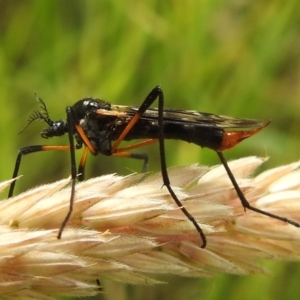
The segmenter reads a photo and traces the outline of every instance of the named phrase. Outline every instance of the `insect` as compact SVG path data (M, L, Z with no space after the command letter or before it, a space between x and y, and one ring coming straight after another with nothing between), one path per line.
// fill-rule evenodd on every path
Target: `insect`
M140 107L114 105L99 99L85 98L66 108L66 121L51 121L47 108L42 99L38 98L41 106L41 111L34 111L28 120L26 125L21 131L34 121L39 120L43 121L49 126L40 133L43 138L49 138L68 134L70 144L65 146L43 145L34 145L21 148L17 157L13 174L14 179L18 174L22 156L31 153L49 150L69 150L71 161L71 189L69 210L61 225L58 235L59 240L72 213L74 201L76 178L81 182L84 178L84 172L88 151L95 155L102 154L139 159L143 161L143 171L147 169L148 159L146 154L128 151L143 146L158 142L159 146L161 170L163 183L178 206L186 216L193 224L202 239L202 248L206 247L206 238L201 228L194 218L181 203L171 186L167 170L164 140L169 139L181 140L214 150L219 157L226 170L240 200L244 208L282 221L300 227L298 223L288 219L259 209L251 206L240 189L230 169L222 152L233 147L243 140L257 133L269 124L258 120L235 118L200 112L170 109L164 109L164 95L161 87L157 85L148 95ZM84 147L81 160L77 169L75 157L75 150ZM120 143L124 140L134 140L141 139L142 141L120 148ZM9 198L13 195L15 181L10 185ZM150 106L158 99L158 108L153 110Z

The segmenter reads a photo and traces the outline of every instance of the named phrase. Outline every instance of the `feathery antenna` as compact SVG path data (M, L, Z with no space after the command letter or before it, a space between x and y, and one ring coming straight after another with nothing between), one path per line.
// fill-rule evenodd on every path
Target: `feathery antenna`
M46 105L43 100L36 95L36 99L40 104L41 112L36 110L34 111L33 112L29 117L26 124L18 133L19 134L25 130L33 121L40 120L45 122L50 126L52 126L53 122L49 117L48 109L47 109Z

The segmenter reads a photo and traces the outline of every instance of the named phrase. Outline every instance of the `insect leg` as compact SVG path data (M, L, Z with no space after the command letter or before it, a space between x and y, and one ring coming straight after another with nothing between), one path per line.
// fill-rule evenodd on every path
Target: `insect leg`
M127 152L129 150L137 148L154 143L158 141L157 139L148 139L125 147L116 149L115 151L116 151L113 155L115 156L122 157L138 159L144 160L144 161L142 169L142 173L144 173L147 171L148 167L148 155L145 153Z
M60 227L59 232L57 238L60 239L63 231L72 213L74 204L75 191L75 187L77 176L77 171L75 153L75 149L81 148L81 145L74 145L74 132L75 130L84 142L85 147L82 158L80 162L79 171L83 173L79 176L79 180L83 180L85 163L86 163L87 153L89 149L93 153L97 152L96 151L88 139L80 125L77 119L73 107L68 107L66 111L67 115L68 132L69 140L70 157L71 163L71 191L69 209L67 214Z
M46 151L55 150L69 150L70 147L68 146L61 146L43 145L31 145L33 146L28 146L20 149L16 160L15 167L13 173L12 178L16 178L18 175L19 170L21 162L22 157L25 155L30 154L36 152ZM14 191L16 180L15 180L11 183L8 195L8 198L12 197Z
M78 175L77 177L79 181L83 181L85 176L85 167L88 153L89 149L86 145L84 148L84 150L79 164L78 171Z
M236 181L234 176L231 171L224 156L222 152L217 151L217 153L222 163L225 168L228 175L232 183L241 202L243 206L245 211L248 209L267 216L273 218L277 219L295 226L296 227L300 227L300 224L296 222L286 218L261 210L250 205L250 204L246 199L244 195Z
M72 179L71 188L70 207L68 213L65 218L60 228L58 235L58 239L60 239L62 232L70 217L73 209L73 205L75 190L75 182L77 173L76 169L75 152L76 147L74 145L73 136L71 132L71 137L69 136L70 142L69 146L64 146L42 145L35 145L21 148L17 157L13 174L13 178L17 177L23 155L30 154L35 152L55 150L70 150L71 160L71 177ZM13 181L10 187L8 197L12 197L16 181Z
M146 153L128 152L119 152L115 154L112 154L115 156L128 158L132 158L136 159L143 160L142 173L143 173L147 172L148 166L148 155Z
M164 121L163 117L164 101L164 97L163 92L160 86L157 86L151 91L142 104L135 115L127 125L119 137L115 142L112 148L112 152L115 153L117 152L117 148L118 146L132 128L134 125L143 114L154 102L158 97L159 105L158 113L159 131L159 143L160 159L163 182L175 202L185 215L193 224L198 232L202 240L201 248L205 248L206 244L206 238L201 228L194 218L187 210L182 204L171 187L167 169L165 154L164 137Z
M158 110L159 114L158 118L159 118L159 145L160 150L161 170L164 184L167 188L172 197L178 206L186 216L193 224L197 230L200 235L202 242L201 248L205 248L206 246L206 238L201 228L194 218L182 204L171 187L167 169L165 153L164 136L164 126L163 115L164 101L164 97L163 92L160 87L157 90L158 99L159 101L159 105Z
M101 291L99 292L103 291L103 287L102 287L99 279L96 279L96 283L98 287L98 291Z

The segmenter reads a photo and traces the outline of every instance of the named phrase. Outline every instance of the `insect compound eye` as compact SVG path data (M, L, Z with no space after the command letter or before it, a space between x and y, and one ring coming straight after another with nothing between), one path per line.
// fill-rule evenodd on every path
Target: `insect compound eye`
M67 127L65 122L61 120L54 122L53 123L49 128L44 129L41 133L41 135L42 137L47 139L48 138L56 136L60 136L64 135L67 131Z

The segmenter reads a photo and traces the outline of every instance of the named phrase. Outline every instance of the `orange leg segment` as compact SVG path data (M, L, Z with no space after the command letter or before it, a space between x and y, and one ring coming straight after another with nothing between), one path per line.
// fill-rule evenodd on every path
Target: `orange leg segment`
M116 149L114 153L112 154L115 156L120 156L118 153L134 149L139 148L143 146L145 146L153 143L158 142L158 139L149 139L130 145L129 145L125 147Z

